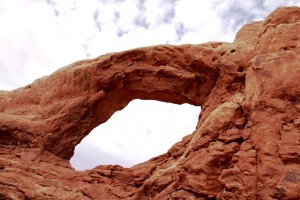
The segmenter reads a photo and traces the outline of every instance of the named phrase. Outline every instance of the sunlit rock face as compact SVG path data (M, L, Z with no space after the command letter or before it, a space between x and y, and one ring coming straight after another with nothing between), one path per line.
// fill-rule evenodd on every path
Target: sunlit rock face
M294 7L277 9L262 22L255 22L244 26L237 34L234 43L213 42L197 45L165 46L155 46L108 54L94 59L79 61L61 69L49 76L37 80L28 86L12 91L0 91L0 198L5 199L216 199L300 199L300 62L299 49L300 8ZM123 108L132 100L137 98L158 100L180 104L185 103L203 106L196 131L185 137L164 154L130 168L110 165L97 167L86 171L76 171L69 165L69 160L73 154L75 146L95 127L104 122L115 112Z

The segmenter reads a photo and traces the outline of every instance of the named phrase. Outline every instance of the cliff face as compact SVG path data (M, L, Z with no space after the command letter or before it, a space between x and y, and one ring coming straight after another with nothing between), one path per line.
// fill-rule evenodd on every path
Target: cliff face
M300 199L300 15L300 8L296 7L278 8L262 22L254 22L244 26L237 34L234 43L213 42L197 45L184 45L178 46L164 45L135 49L123 52L107 54L94 59L80 61L63 68L49 76L37 80L31 84L13 91L0 91L0 199L168 199ZM73 154L75 146L94 128L108 119L115 112L125 107L134 98L157 100L181 104L186 103L203 106L196 131L176 143L167 153L130 168L123 168L119 166L101 166L85 171L76 171L69 165L69 159Z

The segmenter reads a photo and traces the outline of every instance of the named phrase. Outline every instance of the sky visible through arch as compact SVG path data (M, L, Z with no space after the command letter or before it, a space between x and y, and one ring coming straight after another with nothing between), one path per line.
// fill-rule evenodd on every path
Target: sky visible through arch
M20 1L8 0L0 0L0 90L9 90L26 85L43 76L50 74L59 68L78 60L95 57L105 53L120 51L136 47L160 44L184 44L189 43L196 44L211 41L218 41L233 42L236 31L243 25L252 21L264 19L271 11L280 6L300 6L300 0L212 0L208 1L192 0L24 0ZM95 138L84 142L83 151L78 154L77 163L84 163L84 166L79 164L81 169L94 166L94 160L89 158L91 154L98 155L106 160L111 159L109 162L130 166L135 162L144 161L148 155L142 148L147 146L146 142L157 139L162 141L161 135L147 134L154 137L141 142L139 147L132 148L131 144L112 148L113 152L108 152L108 147L94 145ZM125 112L133 112L143 110L149 116L152 110L148 111L146 107L156 107L161 111L159 115L155 113L152 118L157 118L164 115L163 113L178 113L181 108L171 105L164 106L160 105L140 105L144 103L137 101L129 105L131 110ZM200 108L184 108L191 113L182 112L186 119L176 124L186 123L185 127L194 126L189 124L194 121ZM130 147L135 152L142 153L138 155L134 155L127 151ZM164 143L151 147L158 150ZM108 133L113 140L119 137ZM145 120L135 123L143 126ZM128 128L123 128L125 136ZM150 125L158 129L159 125ZM165 118L160 121L168 120L170 116ZM124 122L126 118L121 120L124 124L129 122ZM116 146L110 143L110 147ZM98 149L100 153L94 153ZM127 156L132 154L133 158Z

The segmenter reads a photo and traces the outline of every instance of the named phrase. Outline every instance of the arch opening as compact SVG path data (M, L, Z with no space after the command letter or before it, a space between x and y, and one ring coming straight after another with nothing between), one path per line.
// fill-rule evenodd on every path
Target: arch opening
M211 54L210 50L202 47L193 49L190 45L177 47L173 46L140 48L114 54L105 55L93 60L88 60L88 67L85 62L77 62L67 68L67 73L59 70L55 75L64 77L61 82L56 83L58 89L59 87L67 82L67 86L57 90L52 96L60 100L62 93L69 102L63 102L63 108L57 117L53 117L51 121L51 126L48 131L52 135L48 136L43 136L45 141L43 145L45 149L64 159L69 159L73 156L75 147L85 137L96 127L105 122L117 111L123 109L128 103L134 99L156 100L175 103L178 104L187 103L195 105L203 105L219 77L219 69L205 59ZM201 56L205 51L205 55L202 60ZM66 126L66 120L70 122ZM193 52L197 52L196 57ZM76 93L76 98L74 98L74 93ZM72 87L72 91L68 90Z
M119 111L115 112L109 120L95 128L76 146L74 154L70 161L72 166L77 170L84 170L91 169L99 165L110 165L108 164L120 165L124 167L129 167L148 160L156 156L166 153L169 148L174 144L179 141L185 136L192 133L196 127L201 109L200 106L196 106L188 104L184 104L180 105L151 100L146 100L134 99L125 108Z

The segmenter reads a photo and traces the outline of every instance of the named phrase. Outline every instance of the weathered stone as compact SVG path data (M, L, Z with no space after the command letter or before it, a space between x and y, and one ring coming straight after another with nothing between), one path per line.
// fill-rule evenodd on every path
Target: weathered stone
M61 69L49 76L39 79L27 86L11 91L0 91L0 199L300 199L300 47L300 8L296 7L278 8L262 22L255 22L244 26L238 33L233 43L210 42L198 45L183 45L179 46L165 45L134 49L118 53L107 54L94 59L79 61ZM132 100L137 98L142 99L151 99L180 104L185 103L202 106L202 110L196 130L172 147L167 153L130 168L110 165L97 167L91 170L77 171L70 166L69 160L73 155L75 146L94 128L109 119L113 113L123 108Z

